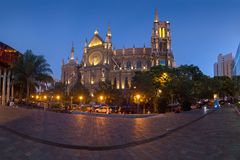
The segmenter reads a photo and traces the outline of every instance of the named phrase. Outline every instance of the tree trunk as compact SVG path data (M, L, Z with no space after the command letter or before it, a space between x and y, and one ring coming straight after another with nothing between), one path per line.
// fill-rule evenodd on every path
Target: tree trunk
M153 99L153 107L154 113L158 113L158 99L159 98L155 97Z
M26 101L27 103L29 99L30 89L30 84L28 79L27 82L27 92L26 97Z

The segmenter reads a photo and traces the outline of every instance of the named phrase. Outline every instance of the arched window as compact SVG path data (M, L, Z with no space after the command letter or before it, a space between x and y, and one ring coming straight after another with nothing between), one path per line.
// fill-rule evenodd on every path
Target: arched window
M126 65L127 70L128 69L131 69L131 62L129 60Z
M128 77L125 77L125 83L124 81L125 85L125 88L128 89L129 88Z
M113 88L117 88L117 80L115 76L113 84Z
M147 68L151 68L151 61L148 61L147 64Z
M142 65L141 61L139 60L138 59L136 66L137 69L141 69Z
M160 61L159 59L159 65L165 66L166 65L166 61L161 59Z

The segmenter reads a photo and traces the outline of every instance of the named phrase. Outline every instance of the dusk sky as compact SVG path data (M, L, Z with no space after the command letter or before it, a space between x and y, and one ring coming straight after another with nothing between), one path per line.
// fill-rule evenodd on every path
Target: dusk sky
M154 11L157 7L160 20L167 20L171 22L172 44L172 49L177 65L186 64L193 64L199 66L202 71L208 75L213 76L213 64L217 59L218 53L227 53L231 52L235 55L240 39L240 0L118 0L120 1L112 0L50 0L0 0L0 41L13 47L23 53L29 48L36 54L41 54L45 56L51 66L54 73L54 77L59 79L61 72L61 61L63 57L66 61L70 54L71 46L73 40L75 48L75 56L81 60L83 51L84 42L86 38L90 41L96 28L98 29L100 35L105 39L108 23L110 23L113 39L113 46L118 49L124 46L127 48L131 47L135 44L136 47L143 47L144 43L149 48L154 16Z

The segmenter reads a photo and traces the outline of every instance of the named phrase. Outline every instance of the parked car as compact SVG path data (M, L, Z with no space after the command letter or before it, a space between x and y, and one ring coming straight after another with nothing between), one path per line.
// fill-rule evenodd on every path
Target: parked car
M100 107L95 109L95 112L100 113L107 113L108 108L105 106L104 107Z
M100 104L94 104L93 107L95 108L99 108L103 106Z
M108 106L112 109L112 113L118 113L119 109L119 107L118 106L110 105L112 106Z

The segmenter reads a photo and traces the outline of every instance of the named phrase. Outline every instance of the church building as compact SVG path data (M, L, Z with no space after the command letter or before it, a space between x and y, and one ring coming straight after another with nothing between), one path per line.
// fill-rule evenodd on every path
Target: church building
M70 82L74 74L79 74L81 83L89 89L92 94L97 87L98 87L98 83L101 82L110 81L112 85L119 89L126 89L131 87L131 80L134 75L135 71L145 71L149 70L152 66L162 65L170 67L174 67L175 63L174 58L171 47L171 40L170 23L167 21L160 21L159 19L157 9L155 13L152 31L151 40L151 47L135 48L135 46L132 48L113 49L112 39L112 35L111 30L109 25L108 28L105 39L99 36L98 31L95 31L93 36L89 42L86 41L85 43L81 66L79 67L76 61L70 61L75 59L72 55L68 63L62 65L62 82L66 84L67 83L72 83ZM72 66L72 69L66 69L70 66Z

